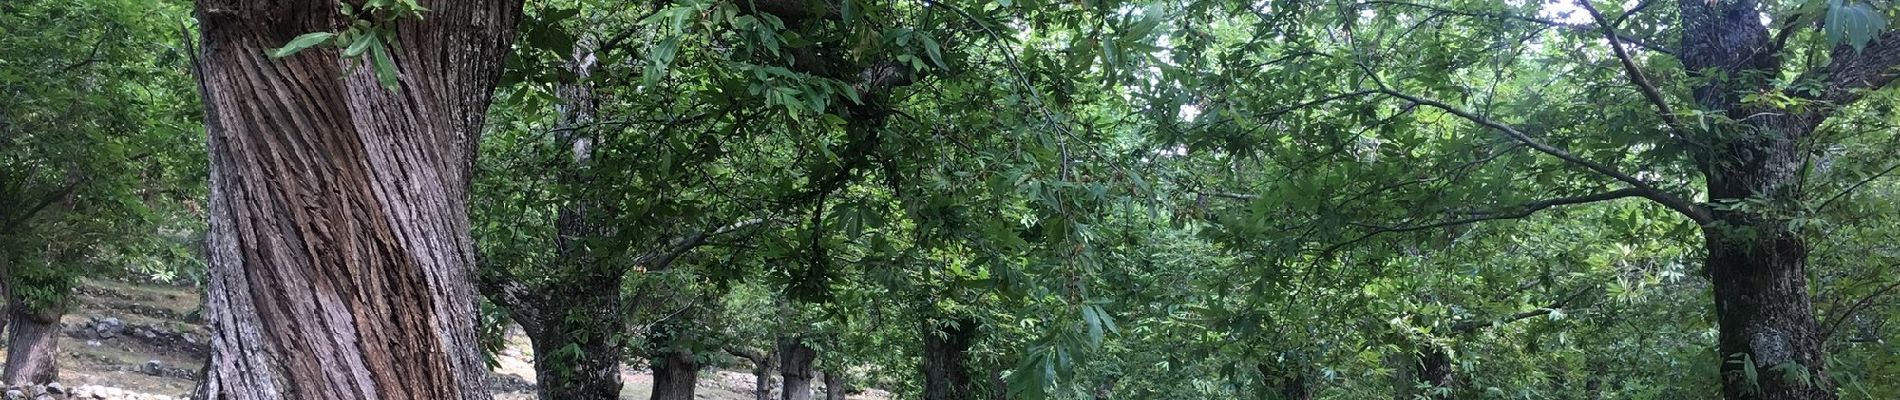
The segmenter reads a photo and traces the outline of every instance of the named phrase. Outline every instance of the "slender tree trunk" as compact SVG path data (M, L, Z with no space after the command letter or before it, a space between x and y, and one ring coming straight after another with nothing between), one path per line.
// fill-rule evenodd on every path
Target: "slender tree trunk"
M272 58L265 53L306 32L335 31L348 21L335 1L200 0L197 5L203 45L197 71L206 109L211 168L209 263L206 309L212 332L206 375L194 397L201 399L488 399L485 368L476 345L476 300L470 272L472 253L467 220L468 176L482 122L521 8L520 0L421 1L427 17L396 22L391 54L399 71L401 90L384 89L364 64L346 62L334 48L310 48L290 57Z
M755 396L756 400L770 400L773 398L772 393L774 386L772 375L773 367L773 356L768 354L763 356L759 359L755 359L755 365L753 371L755 378Z
M973 344L978 328L978 322L972 319L965 318L956 320L952 326L939 327L927 321L922 324L923 349L922 372L924 379L924 400L975 400L975 387L973 377L967 366L968 352Z
M49 383L59 380L57 361L59 333L61 329L60 319L64 309L56 308L37 310L25 304L19 303L20 299L14 298L7 317L11 322L12 329L8 336L8 355L3 375L0 375L0 382L20 385Z
M991 389L990 400L1007 400L1009 395L1009 388L1008 383L1004 376L1000 370L991 371L990 378Z
M843 373L836 371L828 371L823 374L826 387L826 400L844 400L846 395L845 377Z
M651 400L693 400L695 391L699 368L691 351L680 349L668 349L653 360L654 385Z
M814 372L813 365L817 355L815 350L805 344L801 338L795 337L783 337L779 340L778 347L780 368L783 379L782 400L812 400L812 380Z

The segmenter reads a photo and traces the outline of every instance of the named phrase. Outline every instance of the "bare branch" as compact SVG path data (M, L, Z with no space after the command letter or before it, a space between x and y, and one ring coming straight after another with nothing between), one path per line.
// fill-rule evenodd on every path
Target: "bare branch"
M1900 162L1885 169L1880 172L1867 177L1831 196L1815 208L1814 212L1819 212L1826 209L1831 204L1841 199L1867 184L1879 178L1886 176L1891 173L1900 168Z
M1679 213L1702 225L1711 223L1715 220L1708 211L1679 197L1663 192L1652 184L1611 167L1582 158L1567 151L1541 142L1510 126L1463 109L1435 100L1416 96L1383 87L1379 91L1391 96L1439 109L1480 125L1497 130L1537 151L1554 157L1632 186L1640 195Z
M1852 305L1848 309L1843 311L1830 313L1829 320L1820 334L1821 338L1828 338L1843 324L1855 314L1874 304L1876 300L1889 294L1893 291L1900 288L1900 280L1888 284L1863 297Z

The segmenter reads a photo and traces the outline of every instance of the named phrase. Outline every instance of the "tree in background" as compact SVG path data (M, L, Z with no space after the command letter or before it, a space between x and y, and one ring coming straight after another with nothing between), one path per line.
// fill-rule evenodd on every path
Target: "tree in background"
M125 274L123 265L153 262L180 247L159 232L177 221L195 219L186 209L196 205L196 183L201 173L194 94L186 83L187 53L177 39L187 14L182 4L99 1L61 2L29 1L0 4L0 23L10 31L0 41L9 56L0 58L0 101L9 105L0 110L0 298L6 299L0 328L8 328L8 356L2 381L19 384L47 383L58 379L58 340L61 318L72 305L74 287L82 277Z

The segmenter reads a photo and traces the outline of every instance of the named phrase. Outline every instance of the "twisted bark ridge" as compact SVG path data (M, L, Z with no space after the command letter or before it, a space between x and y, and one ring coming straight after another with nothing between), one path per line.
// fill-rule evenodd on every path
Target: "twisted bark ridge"
M484 367L475 344L475 292L471 280L472 250L467 221L468 176L479 131L521 8L520 0L422 1L427 18L399 20L391 52L400 76L400 90L383 89L366 67L352 67L335 49L313 48L276 60L265 53L303 33L335 30L350 20L334 1L199 0L197 6L203 42L197 73L206 108L211 167L210 228L207 240L210 266L206 297L212 355L196 399L486 399Z

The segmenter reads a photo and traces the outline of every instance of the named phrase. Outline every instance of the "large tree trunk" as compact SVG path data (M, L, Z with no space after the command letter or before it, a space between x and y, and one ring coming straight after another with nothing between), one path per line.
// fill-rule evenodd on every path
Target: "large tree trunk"
M699 367L691 351L682 349L670 349L665 351L653 360L654 385L651 400L693 400L695 391Z
M978 328L978 321L966 318L956 320L952 326L939 327L927 321L922 324L923 348L922 372L924 379L924 400L975 400L975 387L973 377L967 366L968 352L973 344Z
M817 355L815 350L804 343L801 337L782 337L778 342L779 362L783 381L782 400L811 400L812 394L812 380L814 372L813 365Z
M211 166L209 265L206 307L212 353L197 399L487 399L485 370L476 343L476 301L470 273L472 254L467 222L468 176L482 122L521 8L520 0L421 1L426 17L397 21L391 52L400 76L401 90L384 89L364 64L347 62L334 48L313 48L276 60L265 53L306 32L334 31L350 20L334 1L199 0L197 7L203 38L198 80L206 108Z
M1833 399L1832 382L1826 378L1820 337L1806 281L1806 245L1782 212L1765 208L1790 207L1799 198L1798 187L1804 156L1799 144L1827 117L1823 111L1790 111L1749 105L1740 100L1741 94L1773 87L1769 79L1781 72L1777 51L1760 51L1771 46L1769 33L1761 22L1759 5L1753 0L1706 1L1681 0L1683 34L1681 58L1688 72L1719 71L1694 92L1696 103L1701 110L1723 112L1736 123L1720 125L1699 138L1705 147L1696 157L1706 177L1712 222L1703 227L1707 252L1706 269L1712 282L1719 330L1718 348L1726 398L1732 400L1773 399ZM1831 86L1847 78L1852 85L1883 85L1892 79L1859 77L1863 71L1830 71ZM1837 61L1853 61L1836 52ZM1844 102L1845 97L1826 102Z
M64 311L59 308L37 310L21 302L16 298L9 307L8 317L12 329L8 335L8 355L3 375L0 375L0 382L23 385L48 383L59 380L57 363L58 337L61 328L60 318Z

